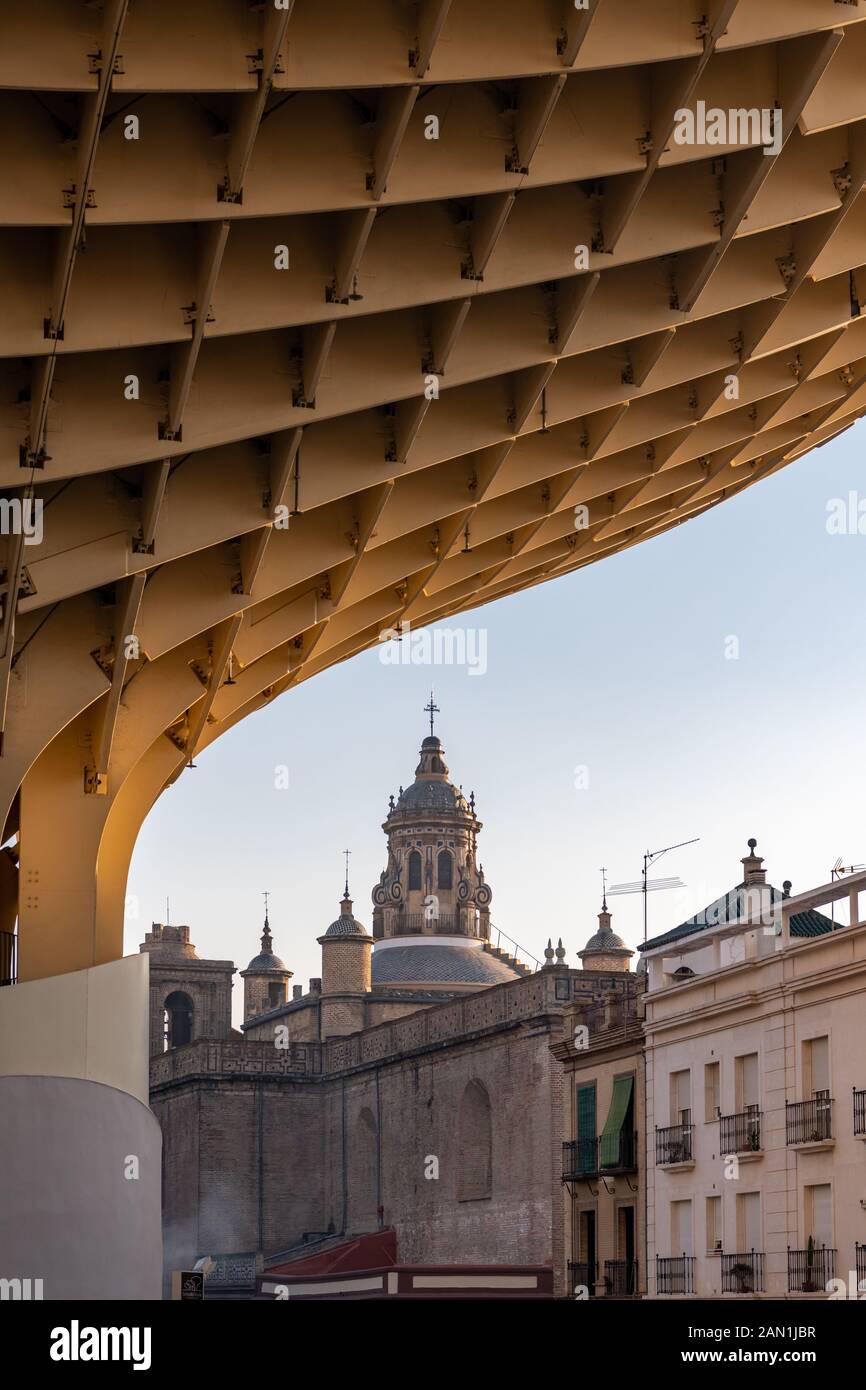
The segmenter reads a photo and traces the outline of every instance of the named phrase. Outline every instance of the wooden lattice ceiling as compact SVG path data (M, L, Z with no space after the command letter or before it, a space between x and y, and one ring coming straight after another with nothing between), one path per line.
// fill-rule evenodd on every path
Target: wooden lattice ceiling
M20 830L22 972L72 967L117 954L128 858L146 811L201 747L292 685L376 642L384 629L428 623L593 562L699 514L848 427L866 403L866 5L822 0L530 0L301 0L250 5L246 0L3 0L0 4L0 353L3 370L0 476L4 497L42 503L42 543L7 535L0 648L3 741L0 774L8 836ZM781 111L776 143L678 143L678 111ZM20 882L13 862L6 889L8 918Z

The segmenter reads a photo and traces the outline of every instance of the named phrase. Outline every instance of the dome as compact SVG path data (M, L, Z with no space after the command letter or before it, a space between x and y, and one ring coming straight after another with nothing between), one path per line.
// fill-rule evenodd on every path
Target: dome
M590 937L581 955L595 952L608 953L612 950L629 950L624 941L607 925L602 927Z
M400 793L393 810L415 812L452 810L466 812L470 807L461 791L448 781L449 771L444 759L444 753L440 739L434 735L429 735L423 739L414 783Z
M352 909L353 905L351 900L346 895L340 904L341 910L340 916L330 924L324 934L328 938L352 936L370 937L362 923L354 917Z
M251 960L246 969L247 973L262 973L269 970L287 972L287 968L282 960L272 953L263 951Z
M402 793L396 804L397 810L422 810L426 809L443 810L465 810L467 805L465 798L453 785L447 782L435 782L417 781Z
M605 902L599 915L599 926L597 931L590 937L582 951L577 953L584 970L602 970L628 971L630 967L629 962L634 953L618 935L614 933L610 925L611 917Z
M282 960L272 952L272 939L268 922L266 917L263 933L261 939L261 951L249 963L244 974L261 974L271 972L290 973Z
M480 948L478 943L453 942L440 938L407 942L403 939L394 939L395 945L378 943L373 952L372 967L372 985L453 984L491 985L522 978L522 972Z

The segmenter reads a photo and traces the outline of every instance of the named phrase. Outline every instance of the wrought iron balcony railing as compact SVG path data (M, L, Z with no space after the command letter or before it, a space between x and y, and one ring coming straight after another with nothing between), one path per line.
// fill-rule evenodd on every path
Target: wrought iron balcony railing
M759 1152L761 1148L761 1137L762 1115L760 1111L750 1108L743 1112L719 1117L720 1131L720 1150L722 1154L749 1152Z
M7 932L0 932L0 986L11 985L17 983L17 935Z
M721 1258L722 1293L751 1293L764 1291L764 1253L752 1251L732 1254L723 1254Z
M608 1174L634 1172L638 1169L638 1136L636 1132L621 1130L618 1135L603 1136L598 1139L599 1152L598 1167L599 1171Z
M570 1261L568 1265L569 1279L569 1288L572 1295L577 1291L583 1288L587 1289L589 1297L595 1297L598 1274L598 1264L585 1261Z
M836 1249L814 1246L810 1249L796 1250L788 1249L788 1292L825 1292L828 1281L835 1277Z
M854 1135L866 1135L866 1090L855 1090L853 1094L854 1124Z
M614 1260L605 1260L604 1265L604 1275L605 1295L610 1296L632 1296L636 1294L638 1289L638 1261Z
M457 921L451 914L443 914L436 918L428 917L423 913L404 913L399 922L401 932L409 934L422 934L425 930L451 934L463 934Z
M691 1161L693 1157L693 1126L690 1122L664 1128L656 1128L656 1165L668 1165Z
M658 1294L677 1295L694 1294L694 1279L695 1257L684 1255L677 1257L656 1257L657 1272L656 1279Z
M563 1142L563 1166L562 1177L563 1181L570 1181L597 1176L598 1172L598 1140L594 1137Z
M786 1145L825 1141L832 1138L832 1110L833 1102L828 1093L819 1093L813 1100L786 1104Z
M862 1284L866 1283L866 1244L861 1244L857 1243L855 1246L855 1264L858 1290Z

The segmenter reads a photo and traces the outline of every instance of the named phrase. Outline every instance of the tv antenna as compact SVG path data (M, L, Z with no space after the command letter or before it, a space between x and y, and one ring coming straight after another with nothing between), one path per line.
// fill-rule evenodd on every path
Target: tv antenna
M847 866L843 864L840 856L836 861L831 870L831 881L835 882L847 874L862 871L866 866L862 864L854 864ZM835 899L831 904L831 921L835 929Z
M643 907L644 945L646 945L648 932L647 894L654 891L665 891L684 886L683 881L677 877L662 878L650 880L648 876L648 868L661 857L671 851L698 842L699 837L665 847L657 851L648 851L644 853L641 880L614 885L607 890L609 896L628 895L640 892L643 897Z

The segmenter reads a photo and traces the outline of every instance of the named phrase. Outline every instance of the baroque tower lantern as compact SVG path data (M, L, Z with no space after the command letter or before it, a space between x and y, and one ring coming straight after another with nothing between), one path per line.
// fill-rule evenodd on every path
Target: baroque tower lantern
M482 826L475 812L474 793L468 798L450 781L442 744L433 731L434 704L431 696L430 711L431 733L423 739L413 784L392 798L383 828L388 840L388 863L373 891L373 984L417 983L462 986L518 977L526 969L489 945L491 892L477 859L477 838Z

